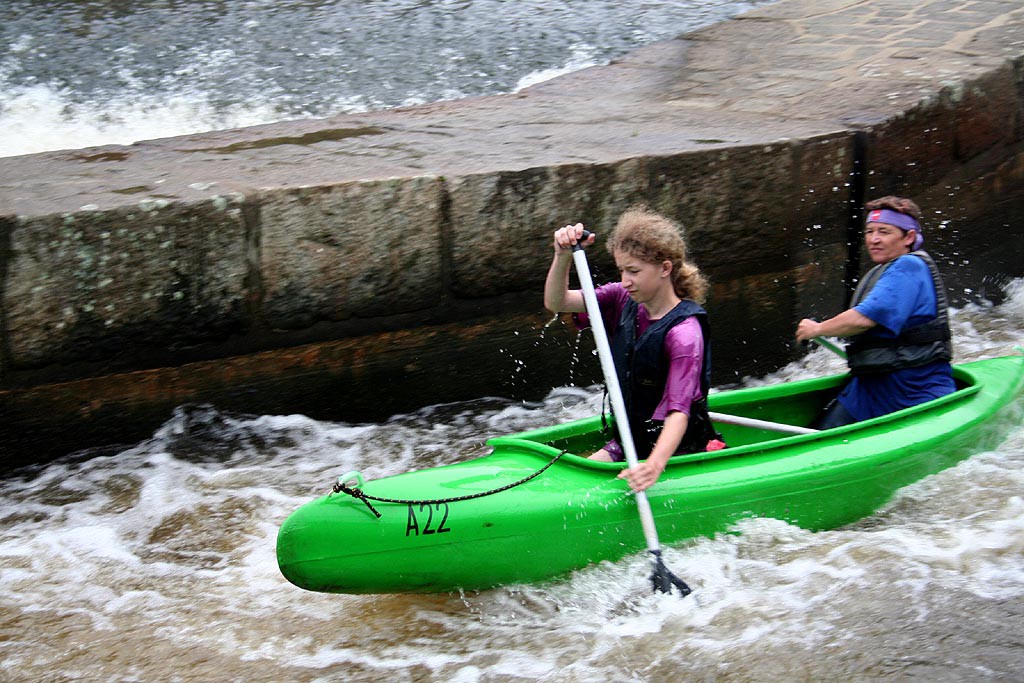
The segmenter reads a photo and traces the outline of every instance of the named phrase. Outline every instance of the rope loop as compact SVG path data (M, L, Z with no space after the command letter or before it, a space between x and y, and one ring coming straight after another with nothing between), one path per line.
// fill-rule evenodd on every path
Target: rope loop
M563 449L551 461L535 472L515 482L492 490L450 498L414 500L385 498L368 495L357 486L349 486L346 482L350 481L349 475L339 478L332 488L333 493L344 493L362 501L379 520L383 515L372 505L371 500L380 503L415 505L430 505L457 502L480 498L505 491L526 483L543 473L569 451ZM363 481L360 476L359 483Z
M369 502L367 494L357 487L353 488L348 486L340 479L332 489L333 493L345 493L361 500L379 520L383 515Z

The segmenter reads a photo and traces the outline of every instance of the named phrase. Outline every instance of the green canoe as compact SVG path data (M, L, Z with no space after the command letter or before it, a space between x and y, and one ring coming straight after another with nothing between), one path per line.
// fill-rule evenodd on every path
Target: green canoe
M363 482L355 472L342 478L346 488L303 505L286 519L278 534L277 555L282 574L296 586L313 591L348 593L437 592L543 581L602 560L613 560L644 549L645 541L633 496L615 475L624 465L593 462L581 457L604 444L600 415L577 421L490 440L491 454L474 460ZM954 366L959 391L935 401L878 418L832 430L799 435L723 422L718 425L730 447L719 451L673 457L658 483L647 492L663 544L724 532L739 519L754 516L782 519L810 530L831 529L861 519L886 503L897 489L995 445L1021 419L1024 384L1024 356L1010 356ZM844 379L840 375L713 394L709 403L715 413L788 425L807 425Z

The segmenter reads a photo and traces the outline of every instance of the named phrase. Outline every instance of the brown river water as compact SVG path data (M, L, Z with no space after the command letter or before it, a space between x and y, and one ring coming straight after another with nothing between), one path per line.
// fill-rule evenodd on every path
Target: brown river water
M38 469L6 474L0 482L0 681L222 682L233 681L444 681L451 683L535 681L1024 681L1024 432L1021 400L1004 443L900 491L885 509L848 528L814 534L772 519L744 520L734 533L665 548L666 564L696 590L689 598L651 594L644 554L589 568L546 585L510 587L468 594L347 596L306 593L283 580L274 555L277 528L291 510L328 490L337 475L355 469L372 478L480 455L488 437L593 414L601 402L600 388L562 387L534 405L492 398L428 408L377 424L323 423L301 416L232 416L208 407L184 407L149 439L115 454L82 453ZM1001 305L966 304L952 315L958 361L1005 355L1024 340L1024 281L1014 281ZM815 376L841 370L840 360L818 348L801 361L753 384Z

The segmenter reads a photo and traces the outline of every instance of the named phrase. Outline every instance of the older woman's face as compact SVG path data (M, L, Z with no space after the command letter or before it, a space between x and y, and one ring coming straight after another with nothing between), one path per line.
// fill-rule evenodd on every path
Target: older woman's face
M869 255L873 262L877 264L886 263L902 255L910 252L916 234L914 230L906 231L885 223L872 222L867 224L865 228L865 242Z

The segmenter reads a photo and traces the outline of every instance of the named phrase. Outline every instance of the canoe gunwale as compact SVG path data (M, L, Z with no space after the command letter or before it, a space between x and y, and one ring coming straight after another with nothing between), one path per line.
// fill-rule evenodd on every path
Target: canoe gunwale
M947 396L881 416L839 427L807 434L783 435L757 442L715 451L676 455L668 460L666 468L697 462L747 456L753 454L768 454L773 451L816 441L830 441L848 438L859 433L872 431L878 427L924 413L939 412L951 404L968 400L982 390L982 385L974 374L962 367L954 366L954 377L965 385ZM490 439L485 443L495 449L508 448L548 458L558 455L562 450L549 445L553 442L600 428L600 415L567 422L562 424ZM766 388L781 397L813 391L822 391L840 385L846 374L819 377L786 384L786 392L779 392L777 384ZM627 463L607 463L592 460L570 452L562 457L563 465L580 466L595 470L623 470ZM730 404L748 404L750 394L764 393L765 387L752 387L729 392ZM716 405L720 412L727 406Z

